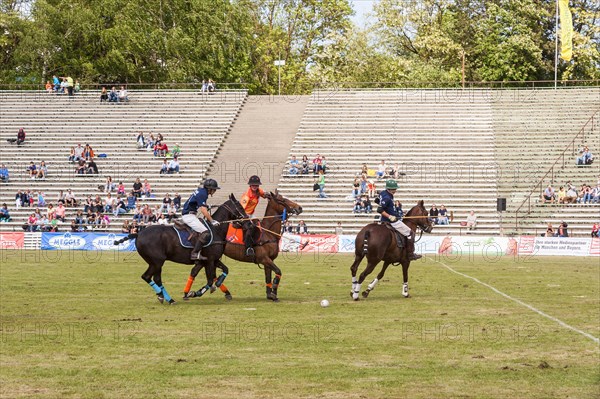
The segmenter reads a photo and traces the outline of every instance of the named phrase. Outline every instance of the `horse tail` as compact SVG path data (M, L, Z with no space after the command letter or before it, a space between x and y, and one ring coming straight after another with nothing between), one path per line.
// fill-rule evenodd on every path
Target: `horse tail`
M138 233L131 233L121 239L114 241L114 245L119 245L125 242L126 241L135 239L138 237Z
M368 229L365 233L363 240L363 255L366 255L368 251L368 240L370 236L370 232Z

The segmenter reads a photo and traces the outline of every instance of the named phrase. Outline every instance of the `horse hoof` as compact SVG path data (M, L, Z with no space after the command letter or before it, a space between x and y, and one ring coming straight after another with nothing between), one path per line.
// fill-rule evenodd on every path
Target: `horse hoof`
M410 298L411 297L410 294L406 293L407 294L403 293L402 296L405 298Z
M225 298L227 301L231 301L232 299L232 295L228 294L227 295L226 293Z
M164 297L160 296L157 296L158 301L162 304L164 301Z
M363 298L367 298L369 294L369 292L367 291L363 291L362 294Z
M177 302L175 300L171 299L168 301L169 306L170 305L173 305Z
M211 294L215 292L217 289L218 288L214 285L213 284L210 288L210 292Z
M279 301L276 295L272 293L270 293L267 295L267 299L271 300L275 302L278 302Z

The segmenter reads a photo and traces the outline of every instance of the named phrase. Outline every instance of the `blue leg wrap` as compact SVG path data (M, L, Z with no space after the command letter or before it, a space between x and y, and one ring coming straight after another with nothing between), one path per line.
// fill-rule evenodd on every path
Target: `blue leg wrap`
M220 287L221 285L224 281L227 276L227 273L222 273L217 280L215 284L217 286L215 287Z
M164 287L165 286L161 286L160 288L162 292L164 299L168 302L172 301L171 300L171 299L170 295L169 295Z
M161 289L158 287L154 281L151 281L147 284L151 285L149 286L154 290L156 294L160 294L161 293Z
M200 289L201 290L196 291L195 296L197 297L201 297L203 295L210 289L211 285L207 285L209 284L206 285Z

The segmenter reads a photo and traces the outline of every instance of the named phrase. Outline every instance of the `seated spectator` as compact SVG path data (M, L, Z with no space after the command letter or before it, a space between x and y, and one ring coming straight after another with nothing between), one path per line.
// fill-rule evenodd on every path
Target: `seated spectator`
M296 234L308 234L308 230L307 226L303 220L300 220L297 226L296 227Z
M146 147L145 140L143 133L143 132L140 131L136 139L137 147L139 149L145 148Z
M74 149L74 162L84 159L84 155L83 157L84 151L84 147L81 146L81 144L78 144Z
M45 161L41 161L41 162L37 170L37 178L44 180L46 179L48 171Z
M128 97L128 93L124 86L121 86L118 96L118 101L121 102L127 102L129 101Z
M93 159L89 159L87 163L86 174L97 174L99 173L97 165Z
M555 200L555 192L551 185L548 185L548 186L545 190L542 197L543 199L543 203L545 203L549 202L553 204Z
M85 229L86 220L81 210L78 210L75 217L74 222L75 225L78 232L84 231Z
M338 221L336 226L334 230L334 233L337 235L343 235L343 229L341 224L342 223Z
M308 159L306 155L304 155L302 159L301 166L301 174L308 174L309 172L309 163Z
M74 173L82 175L87 173L87 167L85 162L82 158L81 160L79 160Z
M325 175L325 172L326 174L328 169L327 164L326 157L324 156L322 156L321 159L321 169Z
M55 218L59 220L64 223L66 219L66 208L65 208L63 203L62 202L57 204L59 205L56 208L55 214Z
M357 197L354 204L353 213L358 214L358 213L362 213L364 209L362 207L362 199L361 197Z
M282 227L282 234L287 233L293 233L293 227L289 219L287 220L286 220Z
M28 173L31 179L35 179L35 178L37 175L37 168L34 162L32 160L27 168Z
M141 182L139 176L135 181L133 185L133 192L136 197L139 198L142 196L142 191L143 185Z
M440 225L449 225L448 212L446 208L443 203L438 210L437 224Z
M176 145L172 148L171 152L171 156L174 157L179 157L181 153L181 148L179 144L177 143L174 144Z
M52 203L49 203L47 207L46 216L49 221L53 220L56 216L56 209L54 208Z
M68 162L73 163L75 162L75 147L72 146L70 150L70 153L68 158Z
M370 214L372 211L372 206L368 196L364 194L361 200L361 207L365 213Z
M201 91L201 93L207 93L208 91L208 86L206 80L202 80Z
M115 206L116 206L116 202L114 198L112 197L110 192L108 192L104 201L104 207L103 209L105 213L108 213L113 211Z
M554 237L555 231L554 233L554 229L551 222L547 224L547 229L544 235L543 233L542 236L547 237Z
M600 237L600 227L599 223L594 223L593 227L592 225L591 237L594 238ZM3 204L4 207L7 204ZM0 211L1 213L1 209Z
M17 135L17 139L16 144L19 145L20 145L25 141L26 133L24 130L24 128L20 128Z
M94 201L91 196L92 195L88 195L84 202L84 212L86 213L91 210L95 211L94 207L95 207Z
M587 145L582 150L580 150L580 155L577 159L577 165L591 165L593 162L593 155L590 151Z
M5 164L2 164L0 167L0 181L3 182L8 182L9 180L9 171Z
M119 214L123 214L127 213L127 207L122 197L121 196L117 196L117 198L115 202L115 205L113 209L113 213L115 217L119 215Z
M312 161L313 170L313 174L318 174L322 169L322 159L320 155L321 154L317 154L315 158Z
M107 102L109 98L109 95L105 86L103 86L101 92L100 98L100 102Z
M10 214L6 203L3 203L1 207L0 208L0 222L10 222L11 220Z
M163 141L157 141L154 148L154 156L162 157L166 156L167 152L168 152L168 148L167 144Z
M363 175L367 176L368 174L368 168L366 163L362 163L364 164L361 167L361 169L360 174Z
M439 224L438 221L439 210L437 208L435 204L433 204L429 211L429 217L435 224Z
M296 159L296 156L292 156L290 163L289 174L292 175L297 175L299 171L300 162Z
M34 232L38 230L38 221L37 217L35 213L31 213L27 220L26 224L22 227L25 231Z
M42 191L38 191L37 196L37 205L38 207L42 207L46 205L44 192Z
M211 79L209 79L207 85L207 89L209 93L213 93L216 89L216 83Z
M131 227L129 221L130 220L125 220L121 228L121 233L124 234L129 234L131 231Z
M166 212L167 209L170 203L171 205L172 201L172 200L169 193L166 193L164 197L163 197L161 209L162 212Z
M92 148L89 144L86 144L83 150L83 157L87 160L94 158L95 156L94 150Z
M144 204L141 211L142 219L142 223L147 224L151 223L153 220L153 212L149 205L148 204Z
M583 204L588 204L588 202L591 206L594 196L594 190L590 185L586 185L583 195Z
M175 173L179 174L180 168L179 164L178 157L175 157L169 162L167 174L171 174Z
M142 191L142 195L148 198L150 198L152 195L152 190L150 185L146 178L145 180L144 178L144 183Z
M555 237L569 237L568 230L568 225L567 223L563 221L559 226L558 230L555 234Z
M568 185L568 189L564 198L563 199L563 203L566 204L572 204L576 203L578 198L578 194L574 186L572 186L569 182Z
M387 167L385 163L385 160L382 160L378 167L378 168L376 172L377 179L381 179L385 176Z
M471 210L469 215L466 220L466 226L468 229L469 230L473 230L476 228L477 222L477 217L475 214L474 210Z
M134 194L132 190L127 197L126 207L127 211L129 211L135 209L137 201L137 197Z
M181 196L176 192L174 195L173 200L173 204L177 211L178 210L181 208Z
M352 193L351 195L353 199L355 199L360 196L360 181L357 176L354 180L353 185Z
M95 227L97 223L96 216L98 213L91 210L89 210L86 215L86 221L90 228L94 228Z
M81 86L79 81L77 80L75 80L75 83L73 89L75 93L79 93L81 90Z
M58 91L59 93L61 83L57 76L55 75L54 74L52 79L53 81L53 91L57 93Z
M598 184L594 189L592 194L593 196L593 200L592 198L593 203L600 203L600 184Z
M104 191L105 193L109 193L116 190L116 185L113 183L112 178L111 176L107 176L104 187Z
M376 197L376 185L374 180L370 179L367 183L367 193L369 197L374 198Z
M49 80L48 80L45 85L45 89L48 93L52 93L53 89L53 85L51 84Z
M167 224L167 219L166 221L165 216L163 213L161 209L161 205L156 205L153 211L153 221L154 223L163 224Z
M133 220L138 223L142 222L143 216L141 204L137 203L135 208L134 211Z
M153 134L151 133L149 133L149 135L145 142L146 142L146 147L147 151L153 150L156 142Z
M172 223L173 219L176 219L177 217L176 211L177 213L177 211L172 202L171 200L166 210L166 218L168 222L168 223Z
M110 224L111 221L107 213L104 214L100 213L96 215L97 224L101 225L100 226L100 228L108 228ZM99 224L98 222L99 219Z
M117 103L119 98L118 94L115 87L113 86L111 89L110 93L108 95L108 101L112 103L112 102Z
M360 195L368 193L368 183L366 174L364 174L361 176L360 185Z
M125 188L125 187L122 181L120 181L117 187L117 194L120 195L125 196L126 193Z

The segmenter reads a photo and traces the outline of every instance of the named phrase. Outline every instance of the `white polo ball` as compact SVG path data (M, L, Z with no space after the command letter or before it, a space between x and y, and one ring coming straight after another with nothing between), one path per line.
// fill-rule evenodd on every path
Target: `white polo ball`
M323 299L320 303L321 307L325 307L324 308L329 306L330 304L328 300L327 299Z

